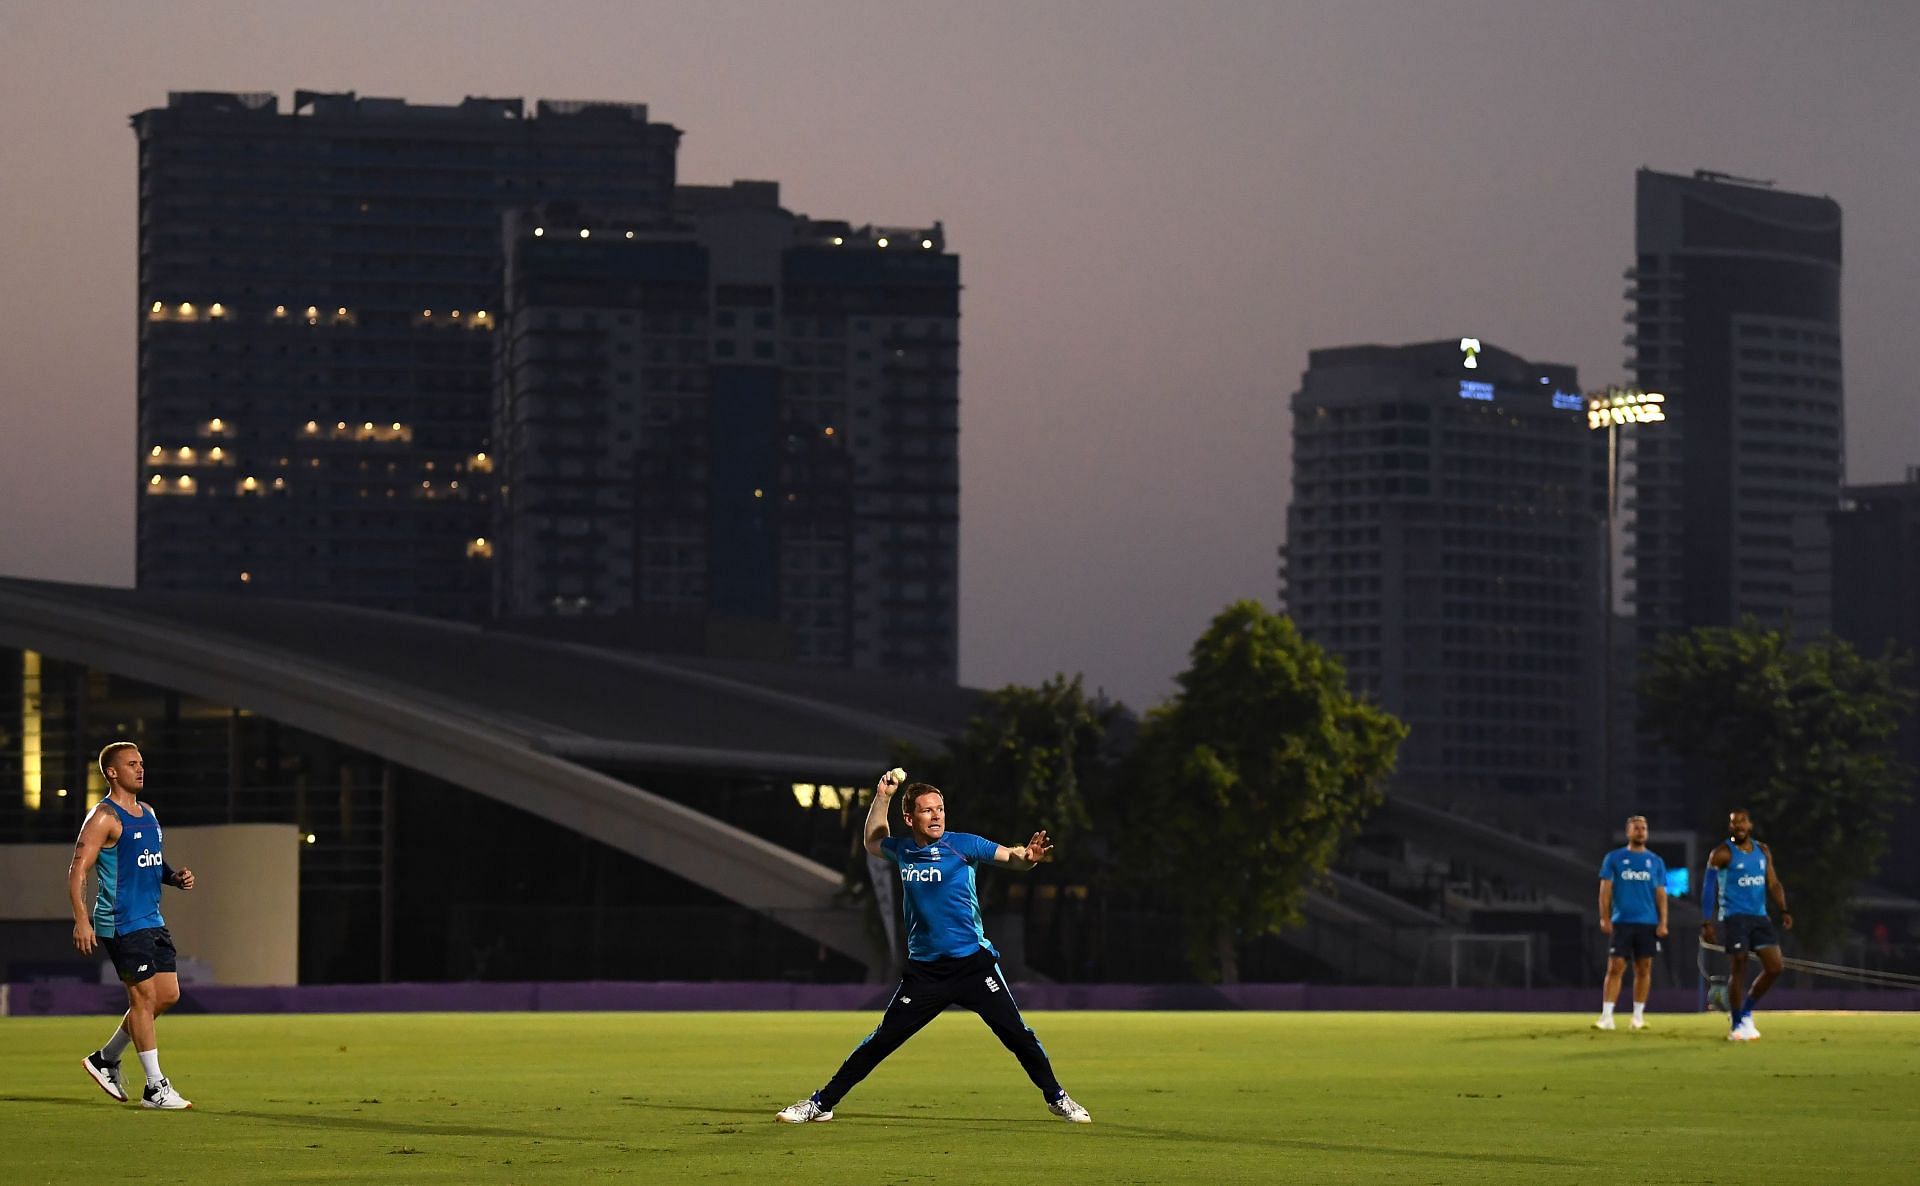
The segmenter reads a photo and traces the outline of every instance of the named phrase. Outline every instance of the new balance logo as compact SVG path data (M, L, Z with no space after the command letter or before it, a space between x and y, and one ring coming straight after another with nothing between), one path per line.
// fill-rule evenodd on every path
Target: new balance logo
M143 852L136 858L136 866L143 868L152 868L164 866L162 854L158 852Z
M912 997L902 996L900 999L902 1004L910 1004L912 1000Z
M994 977L989 976L985 979L985 983L990 992L997 992L1001 991L1001 986Z
M944 882L941 870L933 868L920 868L907 866L901 868L901 878L903 882Z

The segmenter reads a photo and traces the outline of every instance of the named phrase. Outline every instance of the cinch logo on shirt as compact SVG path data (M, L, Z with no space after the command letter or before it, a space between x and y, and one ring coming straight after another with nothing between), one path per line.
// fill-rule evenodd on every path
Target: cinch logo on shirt
M1638 881L1652 881L1652 875L1649 870L1635 871L1628 869L1622 869L1618 875L1622 879Z
M1736 880L1736 885L1742 887L1755 887L1764 886L1766 882L1764 875L1743 875Z
M943 882L942 870L931 868L918 868L907 866L902 866L900 875L903 882Z
M143 852L137 857L136 866L144 868L160 867L165 863L160 852Z

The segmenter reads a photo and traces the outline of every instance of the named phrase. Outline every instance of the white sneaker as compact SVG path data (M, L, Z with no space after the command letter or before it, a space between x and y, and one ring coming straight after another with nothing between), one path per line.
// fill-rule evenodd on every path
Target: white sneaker
M1743 1042L1755 1040L1744 1023L1742 1025L1731 1029L1726 1036L1729 1041Z
M810 1096L786 1108L777 1113L777 1119L783 1122L796 1124L831 1121L834 1115L832 1111L820 1107Z
M82 1064L89 1075L110 1097L120 1102L126 1102L127 1098L120 1072L120 1063L116 1061L106 1061L97 1050L85 1057Z
M142 1106L146 1108L166 1110L183 1110L192 1108L191 1102L182 1097L173 1087L168 1079L163 1078L156 1083L147 1084L143 1094Z
M1742 1021L1739 1030L1745 1040L1758 1040L1762 1036L1755 1026L1750 1016Z
M1643 1030L1647 1028L1647 1023L1644 1017L1634 1017L1630 1024L1630 1028L1635 1031Z
M1077 1103L1068 1095L1063 1093L1060 1097L1048 1105L1051 1112L1069 1123L1091 1123L1090 1113L1082 1106Z
M1614 1019L1610 1017L1603 1017L1593 1022L1593 1028L1598 1030L1611 1031L1616 1030L1616 1025Z

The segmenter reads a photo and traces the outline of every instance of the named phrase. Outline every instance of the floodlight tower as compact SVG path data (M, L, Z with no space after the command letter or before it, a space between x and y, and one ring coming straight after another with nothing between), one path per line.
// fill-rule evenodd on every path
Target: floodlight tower
M1665 422L1664 394L1615 385L1587 396L1588 428L1607 432L1607 496L1604 556L1603 682L1602 813L1610 813L1614 803L1614 678L1613 621L1615 610L1614 554L1618 499L1619 446L1618 431L1622 425Z

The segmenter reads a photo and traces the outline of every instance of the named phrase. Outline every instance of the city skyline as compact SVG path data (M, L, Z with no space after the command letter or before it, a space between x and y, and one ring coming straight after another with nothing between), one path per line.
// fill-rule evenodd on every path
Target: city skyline
M1272 602L1288 485L1286 403L1311 347L1475 336L1579 370L1588 388L1626 379L1621 271L1632 259L1634 169L1720 169L1835 198L1848 213L1844 308L1849 485L1893 480L1920 457L1920 414L1902 352L1920 304L1920 239L1908 223L1920 167L1899 150L1920 91L1900 57L1920 32L1920 16L1853 4L1811 15L1784 4L1673 12L1653 4L1548 8L1502 5L1218 6L1179 12L1138 4L970 7L560 4L542 10L336 5L324 17L285 5L90 5L0 8L0 212L10 227L0 311L11 333L0 358L0 424L7 438L0 574L128 585L133 577L136 159L125 120L176 90L332 89L447 104L472 94L637 101L684 132L681 180L778 179L791 210L944 226L968 266L962 309L960 677L969 684L1034 683L1065 670L1143 709L1164 696L1205 620L1236 596ZM1615 44L1631 72L1569 54Z

